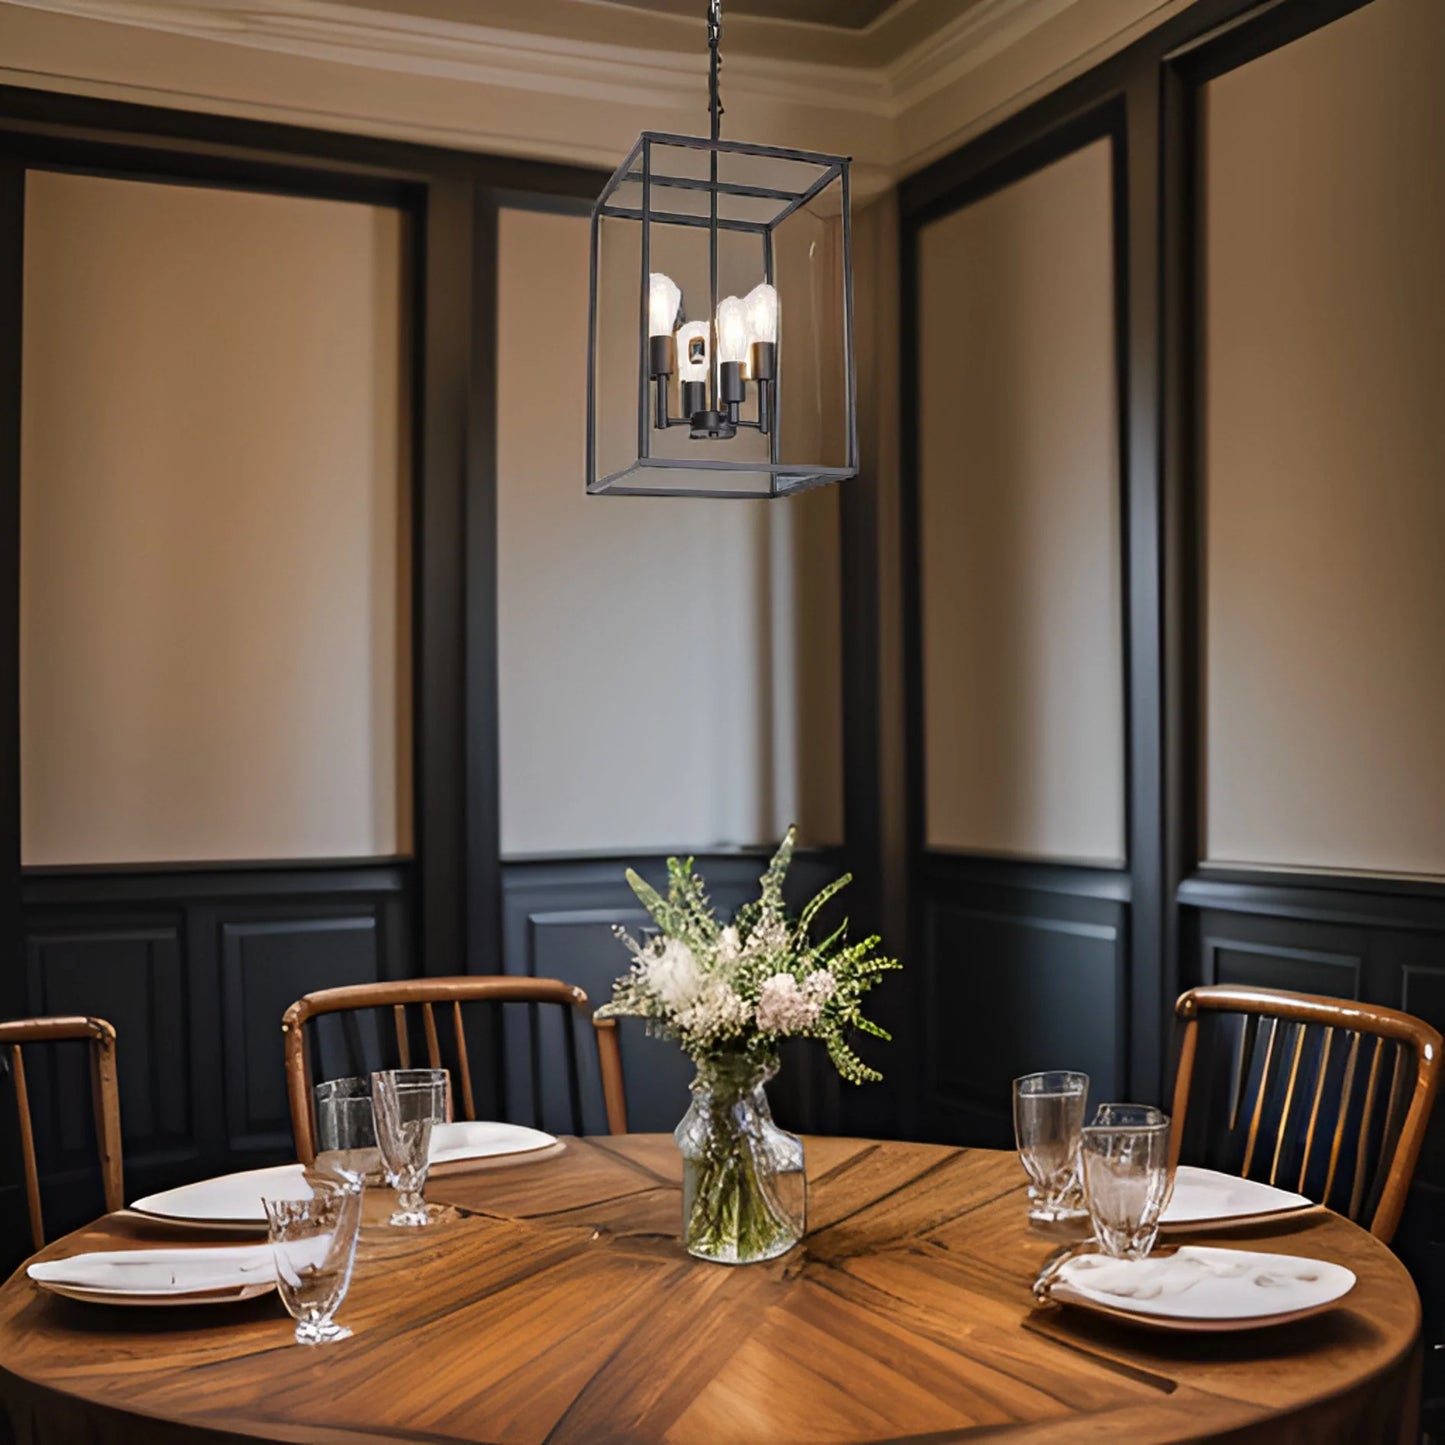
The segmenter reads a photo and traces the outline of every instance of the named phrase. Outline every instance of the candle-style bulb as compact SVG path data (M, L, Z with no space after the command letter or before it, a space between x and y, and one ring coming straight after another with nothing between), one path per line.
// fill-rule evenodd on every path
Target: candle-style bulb
M717 349L719 362L744 364L748 358L748 350L751 339L748 332L747 317L743 302L737 296L728 296L719 303L717 311Z
M649 335L654 336L670 336L673 332L681 311L682 293L676 283L664 273L652 272L649 279Z
M762 282L753 288L744 299L743 304L745 310L747 331L751 342L775 345L778 339L779 301L776 289L770 283Z

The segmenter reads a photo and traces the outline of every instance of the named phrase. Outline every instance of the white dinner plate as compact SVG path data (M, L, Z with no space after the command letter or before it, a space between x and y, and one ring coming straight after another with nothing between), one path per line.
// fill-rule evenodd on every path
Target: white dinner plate
M1160 1329L1191 1331L1250 1330L1298 1320L1333 1306L1353 1288L1357 1277L1346 1267L1322 1260L1241 1250L1183 1246L1170 1255L1156 1255L1132 1262L1095 1254L1081 1255L1064 1263L1050 1288L1050 1297L1060 1302Z
M192 1183L137 1200L130 1207L135 1213L196 1229L261 1232L268 1227L262 1199L308 1198L311 1192L299 1163L234 1173ZM436 1165L531 1153L555 1147L559 1141L548 1133L523 1126L487 1121L468 1121L437 1125L432 1133L431 1162Z
M1161 1228L1167 1231L1199 1228L1206 1225L1242 1225L1316 1207L1305 1196L1256 1181L1193 1166L1180 1165L1176 1171L1172 1195L1161 1216Z
M136 1213L170 1222L211 1229L264 1231L268 1227L262 1199L308 1199L312 1192L305 1179L303 1166L298 1163L234 1173L192 1183L135 1201L130 1207Z
M263 1295L275 1287L274 1261L270 1245L181 1249L143 1249L89 1253L29 1265L27 1272L41 1290L94 1303L136 1306L171 1306L235 1302Z
M434 1126L429 1161L434 1165L528 1153L551 1148L558 1143L556 1137L537 1129L506 1123L487 1121L458 1121Z

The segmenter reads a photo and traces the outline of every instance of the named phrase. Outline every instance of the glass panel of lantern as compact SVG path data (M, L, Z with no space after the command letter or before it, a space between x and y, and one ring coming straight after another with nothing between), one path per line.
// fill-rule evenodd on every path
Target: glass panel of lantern
M857 466L848 172L847 158L729 141L645 133L604 190L593 212L587 490L609 494L771 497L854 476ZM717 313L711 313L711 203L716 193ZM717 154L717 188L711 180L712 155Z

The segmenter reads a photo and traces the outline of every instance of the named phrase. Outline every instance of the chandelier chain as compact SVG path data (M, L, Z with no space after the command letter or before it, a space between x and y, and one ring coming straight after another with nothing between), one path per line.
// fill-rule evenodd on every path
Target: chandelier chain
M709 80L709 106L711 121L711 138L716 141L720 136L721 117L724 113L720 97L720 71L722 63L720 44L722 17L722 0L709 0L707 21L708 29L708 44L710 55Z

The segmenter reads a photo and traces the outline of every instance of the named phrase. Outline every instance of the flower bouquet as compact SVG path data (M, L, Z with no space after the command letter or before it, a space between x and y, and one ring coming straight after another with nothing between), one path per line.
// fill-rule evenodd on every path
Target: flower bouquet
M615 930L634 958L599 1017L642 1017L652 1033L677 1040L696 1066L692 1104L675 1135L684 1157L684 1241L691 1254L732 1264L772 1258L797 1244L805 1229L801 1142L773 1124L763 1087L777 1070L779 1045L787 1037L821 1040L842 1077L857 1084L882 1077L853 1051L852 1036L860 1032L888 1040L890 1034L861 1015L861 999L883 972L901 967L897 961L875 955L876 936L848 945L845 922L817 943L810 934L818 912L852 877L846 874L823 888L794 921L787 913L782 890L794 847L795 830L790 829L762 877L759 898L742 906L729 924L720 922L691 860L668 859L669 893L664 897L630 869L625 876L660 931L640 942L621 928Z

